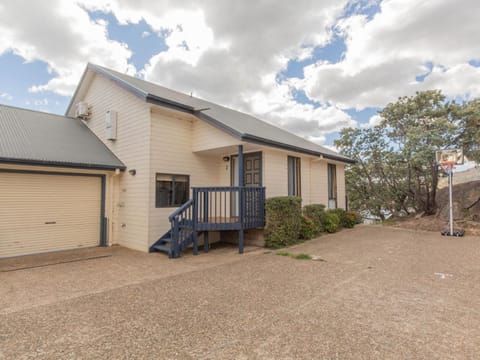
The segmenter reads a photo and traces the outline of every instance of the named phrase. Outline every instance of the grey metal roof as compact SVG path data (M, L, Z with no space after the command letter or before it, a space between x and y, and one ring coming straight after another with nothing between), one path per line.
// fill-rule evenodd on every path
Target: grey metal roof
M81 168L108 169L125 168L124 164L111 152L81 120L62 116L8 106L0 105L0 162L61 166Z
M97 65L89 64L87 68L102 74L117 82L121 86L135 93L149 102L174 107L189 112L236 137L242 140L319 156L334 160L350 163L354 161L329 149L309 141L292 133L263 121L250 115L197 98L112 70Z

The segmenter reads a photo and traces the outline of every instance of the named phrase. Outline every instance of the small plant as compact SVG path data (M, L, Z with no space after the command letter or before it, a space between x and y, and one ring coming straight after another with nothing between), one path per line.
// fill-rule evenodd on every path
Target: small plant
M310 260L313 258L310 255L302 253L294 255L292 257L298 260Z
M276 255L282 256L289 257L299 260L311 260L312 258L313 257L309 255L304 253L295 254L284 251L279 251L275 253L277 254Z
M327 233L335 233L339 227L340 221L339 217L336 213L331 211L327 211L325 214L325 219L323 225L323 227Z

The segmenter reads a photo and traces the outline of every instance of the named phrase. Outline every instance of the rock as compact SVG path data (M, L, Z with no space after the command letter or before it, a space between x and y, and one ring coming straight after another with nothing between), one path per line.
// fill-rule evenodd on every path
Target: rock
M480 181L472 181L470 182L454 185L453 190L453 201L454 219L458 220L461 219L478 219L480 216ZM437 204L438 208L437 215L440 219L449 220L449 199L448 188L443 188L438 190L437 197Z
M415 219L419 219L423 217L425 213L424 211L422 212L421 212L415 215Z

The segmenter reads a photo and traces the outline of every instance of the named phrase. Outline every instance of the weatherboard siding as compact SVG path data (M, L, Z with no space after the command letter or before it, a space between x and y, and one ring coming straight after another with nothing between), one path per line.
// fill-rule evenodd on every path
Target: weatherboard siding
M327 206L328 202L328 183L327 166L327 162L323 160L312 160L311 162L310 181L311 185L310 198L310 204L322 204Z
M151 135L150 150L150 160L149 187L151 195L149 199L149 244L153 243L171 227L167 217L177 208L155 208L155 175L158 173L190 175L190 187L207 186L228 186L230 182L225 182L225 177L222 178L219 169L226 168L221 156L204 155L192 152L192 144L195 136L194 132L197 127L193 118L176 111L153 107L151 114L150 131ZM211 140L214 141L215 132L212 131Z
M294 156L301 158L301 189L302 205L315 204L328 204L328 187L327 160L306 156L302 154L269 149L267 148L263 150L263 172L264 186L266 186L266 197L284 196L288 195L288 156ZM337 169L337 206L340 208L345 208L345 167L343 163L335 162Z
M221 130L216 128L202 120L194 119L192 126L193 133L191 147L192 151L196 152L225 147L230 146L234 146L239 144L239 140L238 140Z
M143 251L148 250L148 243L149 197L149 185L150 181L149 170L150 115L149 106L136 96L120 87L114 82L101 75L97 74L93 78L84 99L91 107L91 117L86 123L90 128L120 159L127 167L126 171L118 175L115 192L116 196L114 204L116 211L112 223L112 236L113 242L127 247ZM108 110L117 111L117 140L113 141L105 139L105 117ZM135 168L136 174L132 175L127 171Z
M288 166L287 159L287 153L268 149L263 150L263 182L266 189L266 196L267 198L279 196L284 196L288 195L288 185L287 170Z
M346 198L345 177L345 165L341 163L336 163L337 171L337 207L345 209L346 205Z

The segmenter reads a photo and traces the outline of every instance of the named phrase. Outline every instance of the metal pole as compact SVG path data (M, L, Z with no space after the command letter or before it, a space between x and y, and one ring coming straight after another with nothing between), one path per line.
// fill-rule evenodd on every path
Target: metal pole
M450 236L453 236L454 229L453 228L453 165L449 165L449 218L450 232Z

